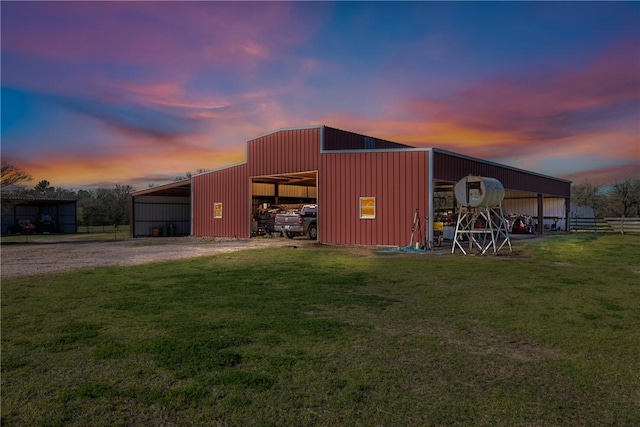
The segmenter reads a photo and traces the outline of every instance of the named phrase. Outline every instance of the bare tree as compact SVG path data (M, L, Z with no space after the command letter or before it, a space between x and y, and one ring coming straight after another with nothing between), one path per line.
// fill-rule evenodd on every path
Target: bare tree
M174 182L180 181L192 178L192 177L194 174L192 172L188 171L183 175L174 177ZM206 172L207 170L203 168L198 168L195 173L198 174Z
M15 185L32 180L32 177L27 173L18 168L12 164L4 161L2 161L1 166L1 183L2 187L13 185Z
M640 179L626 179L625 181L613 183L608 193L608 210L607 214L613 216L619 216L632 217L640 215Z
M577 206L584 206L591 207L596 215L604 209L606 204L606 195L602 193L600 187L585 180L582 184L572 185L571 192L572 205Z
M185 172L185 175L175 176L173 180L175 182L176 182L184 180L189 179L192 177L192 173L189 171Z
M91 203L87 203L88 214L92 216L93 220L114 225L128 224L131 194L135 190L130 185L116 185L115 189L109 189L101 188L93 191L94 199Z
M129 185L116 185L116 189L112 190L114 202L112 210L111 220L113 224L128 224L128 219L131 202L131 195L134 191L134 188Z

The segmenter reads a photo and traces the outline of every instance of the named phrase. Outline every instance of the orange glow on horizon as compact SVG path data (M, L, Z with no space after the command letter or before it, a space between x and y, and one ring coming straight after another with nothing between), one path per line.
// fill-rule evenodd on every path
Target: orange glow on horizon
M48 180L52 186L65 188L76 187L78 182L87 183L83 186L92 186L103 183L124 184L147 177L149 183L161 184L172 181L173 177L182 175L186 172L194 173L199 169L211 170L237 163L244 161L246 156L246 149L242 147L225 151L203 151L174 153L169 156L160 152L145 154L141 156L117 157L104 157L97 159L85 160L72 157L63 157L49 158L46 164L34 162L24 162L19 166L24 170L29 172L33 179L27 186L32 186L42 180ZM164 177L164 182L158 182L159 178Z
M512 132L491 131L467 127L449 121L431 122L416 120L412 121L406 120L387 120L365 119L354 117L330 116L325 122L338 124L333 126L347 130L356 131L383 139L419 147L436 147L443 148L452 144L459 146L477 147L489 144L494 145L508 145L518 140L522 137ZM375 129L375 132L367 130L365 129Z

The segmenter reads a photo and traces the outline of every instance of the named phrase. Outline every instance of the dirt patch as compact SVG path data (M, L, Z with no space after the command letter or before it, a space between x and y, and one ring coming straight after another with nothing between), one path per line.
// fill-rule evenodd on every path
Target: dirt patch
M573 265L573 264L566 262L553 262L552 261L551 266L560 267L572 267Z
M317 245L317 242L303 238L288 239L276 237L270 238L236 239L186 236L188 237L139 238L123 240L101 241L86 241L82 235L64 235L23 243L6 243L1 245L1 277L5 278L74 270L81 268L134 265L169 260L190 258L234 251L270 247L300 247ZM354 246L335 246L341 248L347 248L354 256L363 257L383 256L380 252L381 247ZM432 251L427 251L428 255L451 255L451 246L436 248ZM504 258L519 257L523 255L515 253L507 254Z
M534 361L544 359L557 359L563 357L563 352L559 349L546 346L533 342L526 341L489 328L477 326L463 332L456 333L451 329L444 327L438 328L439 335L445 339L448 343L462 348L470 353L481 354L495 354L522 361Z
M529 362L547 359L559 359L566 356L560 349L516 337L505 332L478 325L462 330L457 330L448 325L434 319L425 319L421 322L413 322L409 324L396 323L387 325L382 329L383 332L396 336L404 336L408 339L423 336L430 336L435 337L441 342L449 346L460 349L470 354L487 354L496 355L525 362Z
M161 261L190 258L228 252L269 247L285 247L313 245L314 241L300 239L264 238L248 239L244 240L189 237L161 238L140 238L118 241L82 241L70 238L45 240L21 244L3 244L1 248L1 277L6 278L67 271L83 268L106 266L121 266L142 264Z

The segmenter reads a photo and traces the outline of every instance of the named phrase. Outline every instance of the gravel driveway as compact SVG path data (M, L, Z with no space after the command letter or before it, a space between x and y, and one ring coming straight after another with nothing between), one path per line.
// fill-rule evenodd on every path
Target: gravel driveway
M86 267L135 265L159 261L188 258L242 250L270 247L300 246L315 243L307 240L292 240L281 238L259 238L243 240L222 240L207 238L188 237L160 238L140 238L118 241L82 241L71 236L67 238L18 244L3 244L1 248L1 277L4 278L73 270Z

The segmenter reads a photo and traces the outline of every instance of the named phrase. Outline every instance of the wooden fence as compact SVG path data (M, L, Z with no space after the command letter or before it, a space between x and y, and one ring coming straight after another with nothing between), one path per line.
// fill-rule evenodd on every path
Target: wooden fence
M570 231L575 232L612 233L631 234L640 234L640 218L578 218L574 217L570 219Z

